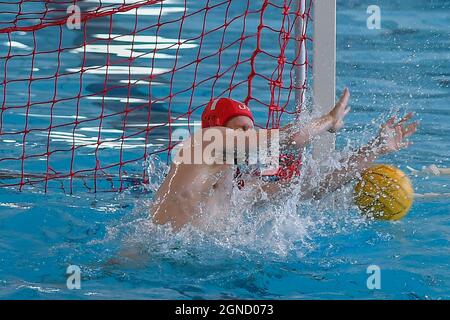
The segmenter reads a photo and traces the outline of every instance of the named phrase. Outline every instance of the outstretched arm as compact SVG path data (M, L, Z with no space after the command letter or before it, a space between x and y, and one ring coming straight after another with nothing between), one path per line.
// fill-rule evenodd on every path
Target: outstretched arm
M344 126L344 117L351 111L347 106L350 96L349 90L346 88L336 105L329 113L314 119L304 127L298 128L294 124L290 124L282 128L281 132L285 137L282 141L283 144L288 147L302 148L309 144L313 138L327 131L335 133Z
M309 179L304 179L302 194L302 199L309 199L307 198L319 199L328 193L336 190L356 178L358 174L368 167L380 156L400 150L407 147L412 143L405 140L417 131L418 122L414 122L409 125L405 123L413 117L412 113L410 113L397 122L395 117L390 118L381 128L379 135L369 143L362 147L345 159L340 161L345 165L342 169L335 170L325 176L317 186L312 186Z
M281 137L281 149L301 149L310 143L313 138L327 131L335 133L344 126L344 117L350 112L350 108L347 107L350 96L349 90L346 88L338 101L332 110L327 114L313 120L305 126L300 128L292 123L280 129ZM261 183L261 181L257 182L261 189L265 194L269 198L278 194L284 190L286 185L290 183L289 181L278 181Z

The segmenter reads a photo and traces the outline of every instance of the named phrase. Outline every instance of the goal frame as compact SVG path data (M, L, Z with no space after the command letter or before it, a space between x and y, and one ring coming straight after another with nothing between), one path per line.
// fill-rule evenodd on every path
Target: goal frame
M313 3L313 28L312 85L313 113L318 114L325 114L335 105L336 91L336 0L315 0ZM320 161L332 150L335 149L335 134L326 132L312 142L312 152L313 158ZM297 71L297 81L301 84L305 82L307 72L305 63L306 55L305 41L296 47L300 52L300 58L302 62ZM303 93L296 93L296 105L301 105L304 101ZM297 34L300 35L304 34L304 26L301 18L297 28ZM306 0L298 0L298 5L303 13L306 6Z

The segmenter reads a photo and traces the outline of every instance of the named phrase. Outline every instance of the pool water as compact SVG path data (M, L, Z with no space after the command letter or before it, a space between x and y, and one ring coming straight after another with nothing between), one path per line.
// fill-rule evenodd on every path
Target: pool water
M257 212L247 212L244 217L231 216L228 227L205 234L189 227L176 234L150 223L147 218L150 199L163 175L153 175L154 185L147 189L136 187L119 194L107 193L93 194L83 189L71 196L51 189L46 195L39 188L19 192L13 189L0 188L0 299L222 299L238 298L259 299L380 299L450 299L450 197L417 199L410 213L402 220L395 223L369 220L362 217L350 202L350 187L319 203L298 203L291 197ZM380 160L395 165L408 172L408 166L417 169L434 164L443 167L450 167L450 28L450 4L445 0L437 1L372 1L338 1L338 18L337 83L339 92L346 86L350 87L352 112L348 117L346 129L338 136L338 148L356 147L377 132L377 126L391 114L414 111L421 122L412 147ZM417 193L450 193L450 177L411 176ZM366 26L367 6L377 3L381 8L382 30L368 30ZM78 265L81 269L81 290L69 290L66 285L68 265ZM367 267L377 265L381 271L381 289L370 290L367 285ZM164 171L163 164L158 162L159 171Z

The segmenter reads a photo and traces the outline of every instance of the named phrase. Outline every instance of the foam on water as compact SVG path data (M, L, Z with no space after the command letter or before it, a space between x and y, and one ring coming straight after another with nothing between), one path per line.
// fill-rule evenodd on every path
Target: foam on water
M188 225L175 233L168 224L163 226L152 223L149 210L153 196L162 182L168 170L168 166L156 156L149 158L145 164L149 175L149 184L145 187L149 193L147 198L135 200L133 213L109 228L107 240L120 240L123 245L116 258L133 262L152 261L156 259L173 259L181 264L193 261L207 265L237 257L258 261L270 259L274 261L282 261L304 257L309 252L315 249L315 237L349 232L356 227L369 223L351 208L350 187L320 201L299 201L302 179L291 184L276 200L256 200L250 187L234 191L231 201L231 210L217 219L217 215L211 220L205 219L201 229ZM304 171L309 172L308 179L319 180L312 172L319 172L315 168L318 164L306 153ZM336 158L343 156L336 152ZM130 197L126 194L119 197ZM334 161L334 165L338 165L338 161Z

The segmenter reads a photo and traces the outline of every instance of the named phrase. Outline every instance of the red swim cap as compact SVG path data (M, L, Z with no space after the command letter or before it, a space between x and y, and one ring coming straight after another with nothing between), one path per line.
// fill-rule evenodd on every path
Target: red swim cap
M248 107L243 103L227 98L219 98L213 100L209 102L202 114L202 128L206 128L216 126L224 126L232 118L238 116L245 116L249 117L253 122L254 120L253 115Z

